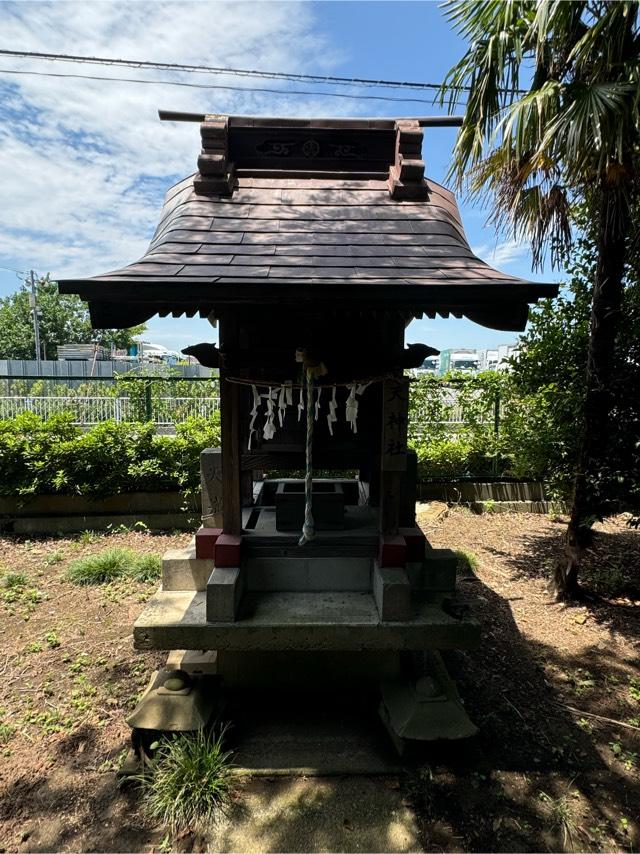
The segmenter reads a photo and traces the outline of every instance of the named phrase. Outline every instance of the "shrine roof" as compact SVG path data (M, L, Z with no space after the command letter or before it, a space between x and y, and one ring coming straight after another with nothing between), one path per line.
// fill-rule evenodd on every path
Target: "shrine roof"
M392 121L297 125L274 119L270 125L242 125L236 137L228 119L202 122L203 148L198 171L168 190L157 229L144 256L134 263L90 278L60 280L61 293L77 293L89 302L94 326L129 326L159 314L208 314L223 306L277 303L357 304L408 310L415 316L453 313L499 329L524 329L529 303L556 293L558 286L531 282L495 270L470 250L453 193L424 176L424 163L420 158L421 130Z

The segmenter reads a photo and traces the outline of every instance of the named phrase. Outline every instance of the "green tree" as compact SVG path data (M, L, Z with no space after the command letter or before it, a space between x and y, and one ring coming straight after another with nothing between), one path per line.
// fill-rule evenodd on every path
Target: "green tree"
M452 173L460 187L469 180L471 194L493 194L496 223L511 226L516 236L530 238L536 265L550 247L552 262L561 263L572 241L572 206L583 200L596 230L595 271L591 302L580 443L576 468L572 506L563 555L558 561L553 578L558 599L577 596L579 566L597 507L602 463L608 453L615 343L620 326L625 262L634 231L631 208L637 189L636 180L640 111L639 85L640 73L639 3L635 2L521 0L478 2L454 0L447 5L451 22L471 44L464 57L449 71L441 93L452 109L465 96L466 112L456 143Z
M584 380L589 346L589 322L597 260L594 229L583 208L576 214L580 233L566 262L567 284L556 299L543 301L532 309L527 331L520 339L519 353L508 376L515 419L505 421L504 428L519 434L505 437L509 446L517 449L516 474L531 474L545 480L560 498L569 496L580 449L582 416L585 394ZM611 397L614 416L610 419L606 457L601 460L596 473L598 489L594 491L594 510L601 516L622 506L637 511L640 501L640 246L631 247L625 274L621 325L612 356Z
M56 347L65 343L83 344L95 342L109 348L126 349L133 343L134 336L143 332L144 325L120 330L94 330L91 326L87 305L77 295L59 295L57 285L47 274L36 281L36 291L39 314L41 342L48 358L56 358ZM0 300L0 327L2 334L0 341L0 359L35 359L35 340L32 311L29 303L30 287L24 283L17 291Z

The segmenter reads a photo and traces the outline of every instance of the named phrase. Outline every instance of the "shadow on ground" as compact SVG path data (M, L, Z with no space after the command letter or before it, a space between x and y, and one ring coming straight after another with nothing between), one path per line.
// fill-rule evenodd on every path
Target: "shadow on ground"
M605 649L591 648L578 655L522 637L507 600L472 575L460 580L483 625L483 642L478 650L448 653L445 659L480 735L470 742L424 747L413 757L404 775L345 777L255 779L247 783L228 814L209 834L208 850L225 851L441 851L586 850L637 849L640 796L637 765L628 769L611 751L612 741L630 755L640 752L637 734L584 718L569 710L563 683L549 674L555 670L565 676L586 670L593 675L593 684L582 699L587 705L597 699L597 715L619 717L618 700L606 687L626 677L629 668ZM19 818L27 834L18 850L147 850L159 844L165 829L148 827L139 814L135 791L117 790L112 765L126 744L124 739L106 754L96 727L87 727L51 742L41 770L22 779L2 795L1 818ZM601 621L614 625L617 606L609 604ZM524 573L530 564L525 556L514 561L514 570ZM531 537L531 554L542 548L544 544Z
M523 637L513 617L509 602L475 577L468 577L462 584L469 599L475 603L483 628L483 642L478 650L450 652L445 658L470 715L480 728L480 734L471 742L422 750L422 765L415 768L409 791L420 821L423 844L427 850L550 850L632 848L639 843L638 825L640 800L638 768L628 770L615 757L610 747L611 740L621 738L630 754L640 747L639 734L606 724L599 730L597 721L571 712L561 687L548 677L549 668L563 674L594 671L594 691L598 693L598 715L616 717L620 711L613 699L608 707L605 678L622 680L629 670L608 652L595 648L577 656Z

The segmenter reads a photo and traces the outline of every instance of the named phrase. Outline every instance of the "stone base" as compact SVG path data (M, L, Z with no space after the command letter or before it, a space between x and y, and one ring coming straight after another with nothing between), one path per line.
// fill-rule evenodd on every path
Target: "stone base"
M134 644L139 649L254 650L406 650L472 648L479 642L480 633L477 621L460 611L460 616L451 616L436 602L412 600L410 618L402 622L381 621L372 593L244 593L240 611L235 622L207 622L206 592L160 591L150 599L134 626Z
M215 678L204 676L198 678L188 677L186 686L179 690L171 690L165 686L177 671L163 669L153 674L147 687L134 710L126 719L131 729L164 732L186 732L200 730L207 725L217 705L218 694Z
M403 755L412 743L462 739L474 736L479 732L464 710L454 682L449 676L439 654L435 651L429 653L426 673L414 680L406 677L385 681L381 685L382 697L379 713L398 752Z

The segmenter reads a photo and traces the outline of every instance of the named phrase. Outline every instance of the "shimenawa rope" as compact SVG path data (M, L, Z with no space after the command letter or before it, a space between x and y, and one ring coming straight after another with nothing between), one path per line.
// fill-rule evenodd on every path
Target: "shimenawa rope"
M312 367L306 367L306 390L307 394L306 407L306 453L305 476L305 513L302 534L297 545L301 546L315 538L315 531L312 507L313 474L312 461L312 455L314 420L313 379L313 371Z

